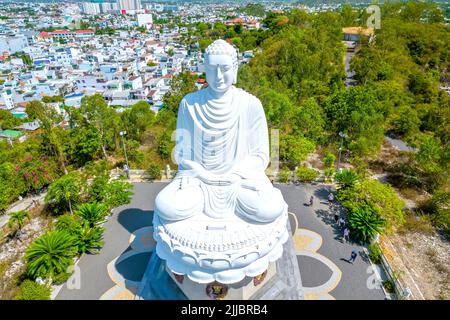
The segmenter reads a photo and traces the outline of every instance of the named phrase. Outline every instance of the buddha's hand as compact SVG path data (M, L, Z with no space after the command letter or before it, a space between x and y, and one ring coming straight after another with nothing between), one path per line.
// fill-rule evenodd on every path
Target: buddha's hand
M196 162L190 160L184 159L181 162L182 167L187 170L191 170L195 172L197 176L207 172L202 165Z
M214 174L208 171L200 164L196 162L189 160L183 159L181 164L185 170L192 170L194 176L198 178L207 184L212 185L230 185L238 182L242 179L238 174L218 175Z

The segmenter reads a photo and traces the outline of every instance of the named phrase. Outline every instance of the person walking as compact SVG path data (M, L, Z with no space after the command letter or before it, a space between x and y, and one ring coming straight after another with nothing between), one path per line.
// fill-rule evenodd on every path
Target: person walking
M358 254L357 253L354 249L351 253L351 256L349 260L348 261L348 262L353 264L353 263L355 260Z
M343 234L343 238L344 242L348 242L349 241L349 237L350 231L348 228L345 228Z
M310 201L309 205L312 206L313 206L314 197L312 196L310 197Z
M340 227L344 227L345 225L345 219L342 217L340 217L338 221L338 226Z
M334 197L333 193L330 192L328 196L328 200L329 206L330 207L332 206L334 199Z
M334 217L335 223L339 225L339 216L336 212L334 215Z

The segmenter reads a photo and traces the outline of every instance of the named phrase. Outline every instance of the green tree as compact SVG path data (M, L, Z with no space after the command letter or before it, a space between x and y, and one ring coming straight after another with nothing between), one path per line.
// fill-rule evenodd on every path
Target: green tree
M325 105L325 110L328 120L328 126L330 131L335 133L337 140L339 132L347 132L348 138L344 140L344 146L356 156L365 156L375 154L379 149L384 139L384 128L383 130L384 118L380 113L380 109L374 92L367 88L359 86L354 86L336 93L328 98Z
M25 257L27 264L27 273L34 279L38 277L45 278L52 278L58 274L66 272L68 267L72 264L73 258L76 254L76 247L77 241L75 237L63 231L52 231L34 240L26 252Z
M19 211L10 213L9 215L8 226L9 228L13 228L16 227L16 233L15 231L16 236L20 232L24 225L26 220L30 219L30 215L28 211L22 210Z
M318 103L316 98L312 97L306 100L301 104L299 108L295 108L293 118L289 120L293 126L293 132L296 134L301 134L305 137L316 143L324 142L325 134L326 136L325 125L325 114L322 107Z
M127 138L136 140L140 141L145 130L152 125L155 119L155 114L150 108L149 104L144 101L140 101L135 104L129 109L125 110L120 116L124 127L127 133Z
M33 101L28 104L27 109L27 113L31 119L36 119L39 123L44 133L44 142L48 142L50 150L50 154L55 155L58 160L59 164L62 168L65 174L67 174L65 154L64 151L64 146L66 142L64 138L65 136L63 129L55 126L63 120L62 116L57 113L55 109L44 104L38 101Z
M27 189L24 179L17 179L17 173L18 167L14 167L12 163L4 161L0 165L0 213L7 209L8 207L19 195L24 193Z
M402 224L404 220L404 214L403 210L405 206L404 201L399 198L395 191L391 186L372 179L365 179L355 184L352 188L340 189L338 193L338 199L342 201L343 205L352 212L360 208L368 206L374 210L376 210L379 216L386 221L386 226L389 230L393 226Z
M83 98L80 108L71 110L71 122L74 123L74 130L75 134L79 129L89 130L91 132L95 132L95 136L97 137L97 144L99 144L104 158L107 159L107 153L106 151L108 148L113 150L119 147L120 118L114 109L109 106L100 94L96 94L91 96L87 96ZM89 142L90 146L93 142Z
M19 119L14 117L10 112L6 110L0 109L0 130L5 129L13 129L21 124L23 122Z
M191 92L198 90L195 85L196 77L191 75L191 72L187 70L183 70L180 74L177 75L172 78L170 90L165 94L163 98L163 102L165 107L176 115L177 114L179 105L184 96Z
M68 208L71 214L73 214L73 206L80 201L84 191L85 187L85 183L80 173L75 171L60 178L54 182L49 186L47 194L45 197L45 201L47 204L51 204L55 206L57 211L64 210Z
M169 159L172 150L174 146L174 144L171 139L171 137L167 131L160 136L158 143L158 152L159 154L162 159Z
M313 152L315 149L314 143L305 138L301 136L285 135L280 135L280 159L294 165L306 159L309 153Z

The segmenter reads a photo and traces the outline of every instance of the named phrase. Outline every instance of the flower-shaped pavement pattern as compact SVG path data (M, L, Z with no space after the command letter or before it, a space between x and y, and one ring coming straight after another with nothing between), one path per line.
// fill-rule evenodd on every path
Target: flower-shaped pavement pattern
M339 284L342 274L339 268L330 260L317 252L322 244L322 237L318 234L312 231L306 229L298 228L298 223L294 214L290 213L293 217L295 222L293 237L294 245L300 267L304 294L304 298L308 300L335 299L329 293ZM130 249L109 263L107 267L108 274L115 285L103 294L100 299L103 300L133 300L135 296L151 255L155 247L155 242L153 238L153 227L150 226L139 229L132 234L130 238Z

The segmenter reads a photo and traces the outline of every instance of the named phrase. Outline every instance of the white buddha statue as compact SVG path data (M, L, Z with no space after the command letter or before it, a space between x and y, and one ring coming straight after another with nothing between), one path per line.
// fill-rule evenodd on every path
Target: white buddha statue
M178 112L175 153L174 157L179 166L175 179L159 193L155 201L155 211L164 222L178 221L202 214L214 219L224 219L234 214L245 220L258 223L272 222L284 212L286 205L280 191L274 187L264 172L269 162L269 146L267 122L261 102L254 96L234 86L237 80L238 62L236 49L224 40L217 40L206 49L205 61L207 88L187 95L181 101Z

